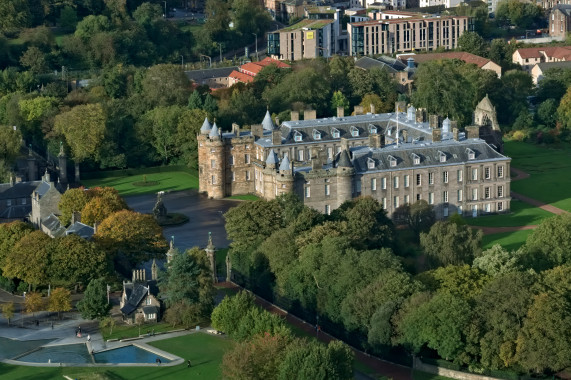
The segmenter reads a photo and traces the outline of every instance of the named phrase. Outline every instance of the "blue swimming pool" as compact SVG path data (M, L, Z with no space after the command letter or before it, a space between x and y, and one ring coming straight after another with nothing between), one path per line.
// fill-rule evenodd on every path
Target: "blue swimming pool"
M162 363L169 363L171 360L136 346L130 345L97 353L90 355L85 344L70 344L56 346L42 347L30 353L14 359L19 361L37 363L69 363L82 364L129 363L155 363L158 357Z
M98 363L155 363L158 357L162 363L167 363L171 361L164 357L133 345L105 351L94 354L95 362Z

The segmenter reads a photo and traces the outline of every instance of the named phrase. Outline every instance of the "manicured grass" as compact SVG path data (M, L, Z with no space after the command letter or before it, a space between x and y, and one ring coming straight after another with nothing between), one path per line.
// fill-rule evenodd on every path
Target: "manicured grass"
M482 240L482 249L487 249L491 248L494 244L499 244L503 247L508 250L515 250L522 246L525 242L527 238L534 230L523 230L521 231L510 232L506 232L495 234L485 235Z
M177 171L170 172L143 174L128 176L82 180L81 183L87 187L102 187L104 186L116 188L122 196L127 196L154 193L161 191L176 191L185 190L198 187L198 176L186 172ZM147 181L155 181L159 183L154 186L136 186L132 184L135 182L144 181L144 175Z
M261 199L257 196L252 194L245 194L243 195L236 195L228 197L226 198L229 199L242 200L253 201Z
M527 143L512 141L507 141L504 146L506 156L512 157L512 167L520 169L530 174L529 178L522 180L512 182L511 189L514 191L566 210L571 212L571 193L569 190L571 187L571 147L568 145L563 145L557 148L550 146L540 146Z
M139 326L137 325L131 325L123 324L121 325L116 325L113 329L112 334L109 334L109 329L107 328L102 329L103 340L112 339L119 339L137 337L139 336ZM142 324L140 329L140 333L143 335L153 331L156 333L169 331L175 329L169 324L161 322L162 323L154 323Z
M474 226L499 227L517 226L536 225L540 223L544 219L554 215L540 208L531 205L525 202L516 199L512 199L510 208L511 210L510 214L493 215L467 219L468 224Z
M149 343L153 346L176 355L186 360L191 360L193 366L188 369L186 363L171 367L116 367L112 368L106 367L71 367L55 368L16 366L0 363L0 379L13 380L25 379L60 380L65 375L77 380L89 379L154 380L204 379L220 379L222 356L234 344L231 340L224 337L210 335L205 333L198 333Z

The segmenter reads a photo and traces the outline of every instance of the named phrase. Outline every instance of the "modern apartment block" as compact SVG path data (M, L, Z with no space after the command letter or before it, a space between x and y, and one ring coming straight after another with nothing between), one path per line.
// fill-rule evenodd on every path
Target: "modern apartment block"
M266 199L273 199L281 194L293 192L307 205L326 214L339 207L343 202L361 196L371 196L380 202L389 215L401 205L422 199L434 206L438 219L457 212L467 216L477 216L481 214L508 212L510 207L510 159L501 153L501 138L494 108L486 96L474 110L474 125L465 127L465 132L460 132L455 122L435 115L427 116L424 110L397 103L397 110L402 109L406 112L379 114L371 113L363 114L358 108L355 116L344 116L342 107L336 117L315 119L315 111L305 111L305 120L298 120L298 112L292 112L293 120L274 124L268 112L261 125L253 125L250 130L242 130L234 123L232 131L223 133L218 127L205 120L198 139L199 169L199 190L214 199L239 194L255 194Z
M375 20L348 24L349 44L349 55L368 55L389 54L419 51L431 51L441 46L447 49L455 49L458 45L458 38L466 31L471 29L469 18L465 16L433 16L423 15L409 16L407 13L407 17Z
M338 41L340 34L340 11L333 8L321 10L320 13L309 13L309 18L303 20L293 25L274 32L270 32L267 36L268 46L267 52L269 56L275 59L295 61L294 60L308 59L320 57L330 57L338 52Z

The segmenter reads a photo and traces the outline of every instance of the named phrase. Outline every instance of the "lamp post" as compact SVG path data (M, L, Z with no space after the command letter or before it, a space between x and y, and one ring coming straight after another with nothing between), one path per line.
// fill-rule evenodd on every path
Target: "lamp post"
M222 44L220 43L218 43L219 47L220 55L220 63L222 63Z
M255 40L256 56L256 60L259 61L258 52L257 36L257 34L255 33L251 33L255 36Z
M184 57L185 56L181 55L181 65L184 71Z
M164 4L164 17L166 20L167 16L167 1L162 1Z

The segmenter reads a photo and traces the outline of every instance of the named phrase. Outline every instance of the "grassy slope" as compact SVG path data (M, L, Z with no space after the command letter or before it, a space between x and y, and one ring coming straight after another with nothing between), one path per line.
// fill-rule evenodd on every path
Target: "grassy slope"
M62 379L66 375L78 380L85 379L117 379L126 380L130 379L143 380L176 380L185 378L204 379L221 379L221 361L224 352L232 346L232 341L221 337L209 335L205 333L200 333L150 343L155 347L174 354L192 362L193 367L189 369L186 364L170 367L117 367L113 368L105 367L83 367L51 368L16 366L0 363L0 379L4 380L35 379Z
M476 218L471 218L467 220L468 224L475 226L498 227L516 226L537 225L544 219L554 215L539 208L513 198L510 205L512 211L508 214L484 216Z
M517 249L522 246L525 242L527 238L533 231L531 230L522 230L524 231L508 232L499 233L497 234L485 235L482 240L482 249L486 249L490 248L495 244L499 244L508 250L513 250Z
M82 184L88 187L106 186L113 187L119 191L120 195L125 196L137 195L151 193L155 193L159 191L174 191L185 190L198 187L198 177L185 172L167 172L163 173L154 173L146 174L147 181L155 181L160 182L156 185L152 186L134 186L133 182L143 182L143 174L139 175L107 178L82 180Z
M571 212L571 193L569 190L571 187L571 148L567 145L559 149L535 145L519 142L510 141L505 143L505 149L506 155L512 157L512 167L520 169L530 174L530 178L512 182L512 190L533 198L566 210Z

